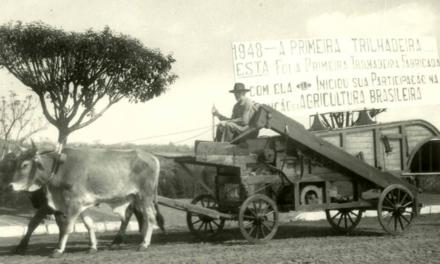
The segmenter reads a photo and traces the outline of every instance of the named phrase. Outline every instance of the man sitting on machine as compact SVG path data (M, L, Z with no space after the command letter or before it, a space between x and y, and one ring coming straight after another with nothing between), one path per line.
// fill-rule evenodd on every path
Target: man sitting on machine
M246 93L251 90L245 88L245 85L242 83L235 83L233 90L228 91L235 94L234 95L237 101L238 102L234 105L231 118L229 118L219 113L214 105L212 109L212 114L220 120L217 130L216 134L215 141L220 142L230 142L237 136L249 128L249 122L256 110L256 106L250 99L246 97Z

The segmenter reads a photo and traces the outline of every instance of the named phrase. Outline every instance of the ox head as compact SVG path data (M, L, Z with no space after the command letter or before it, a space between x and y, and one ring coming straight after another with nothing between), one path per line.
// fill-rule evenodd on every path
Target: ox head
M12 180L8 187L14 191L35 191L41 188L43 184L41 174L44 170L38 155L37 152L37 148L32 141L32 147L22 152L15 160Z

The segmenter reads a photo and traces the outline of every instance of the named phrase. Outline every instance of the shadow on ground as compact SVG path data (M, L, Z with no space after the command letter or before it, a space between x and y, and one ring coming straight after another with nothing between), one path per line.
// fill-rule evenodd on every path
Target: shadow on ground
M297 224L288 224L280 226L274 239L279 240L285 239L315 237L342 236L382 236L386 234L381 229L373 229L363 228L356 230L351 234L342 234L325 225L320 226L313 223L301 223ZM157 246L174 243L197 243L204 242L216 244L231 245L249 244L242 236L238 228L228 228L214 238L207 241L202 241L194 236L189 232L182 228L178 230L171 230L165 233L158 231L152 236L153 246ZM57 236L51 235L40 235L33 238L35 241L30 244L26 255L41 256L49 256L56 246ZM86 254L88 247L88 239L86 234L72 234L67 245L67 253L77 253L81 252ZM140 234L136 233L130 233L126 235L125 243L118 248L113 250L136 250L137 246L140 241ZM110 246L115 234L105 233L103 234L98 234L99 244L99 250L110 250ZM15 245L0 247L0 256L11 255Z

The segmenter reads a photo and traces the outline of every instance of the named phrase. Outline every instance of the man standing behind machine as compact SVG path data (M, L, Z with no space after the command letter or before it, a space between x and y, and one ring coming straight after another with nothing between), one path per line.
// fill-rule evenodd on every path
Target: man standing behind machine
M228 91L235 94L234 95L237 101L238 102L234 105L231 118L229 118L219 113L214 105L212 109L212 114L216 117L221 121L218 125L216 134L215 141L222 142L228 142L244 131L248 128L249 122L256 110L256 106L250 99L246 97L246 93L250 91L249 89L246 89L244 83L235 83L233 90Z

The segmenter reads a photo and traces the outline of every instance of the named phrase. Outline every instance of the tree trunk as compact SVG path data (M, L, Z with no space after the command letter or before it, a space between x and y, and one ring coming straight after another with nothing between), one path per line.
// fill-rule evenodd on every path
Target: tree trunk
M67 129L58 128L58 143L57 150L59 153L63 149L67 142L68 137L70 133L71 132Z

